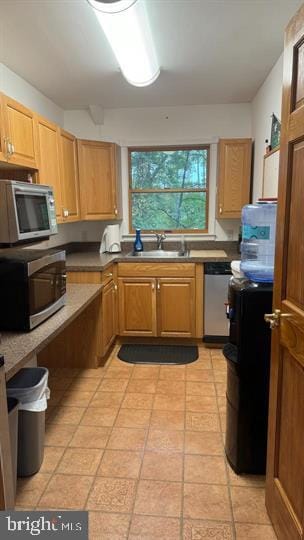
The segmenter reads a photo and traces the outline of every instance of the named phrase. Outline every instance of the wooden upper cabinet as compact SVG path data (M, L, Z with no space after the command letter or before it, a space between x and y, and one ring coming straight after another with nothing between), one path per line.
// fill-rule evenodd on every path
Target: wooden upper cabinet
M217 198L217 218L239 218L241 215L241 210L244 205L249 203L250 197L251 166L252 144L252 139L220 139L218 147L218 175Z
M158 335L162 337L195 337L195 278L159 278L157 281L157 309Z
M33 112L16 101L2 94L2 111L4 130L3 140L6 148L5 153L7 157L7 161L12 164L32 168L37 168L37 148L36 125Z
M60 142L61 185L62 197L62 214L64 222L80 220L80 210L79 187L77 151L77 145L76 138L71 134L61 129L59 134Z
M111 143L83 140L77 140L78 149L80 194L82 219L87 220L104 220L117 218L119 213L117 198L117 146Z
M57 220L58 222L62 221L62 195L60 173L60 160L59 137L59 129L57 125L50 122L42 117L37 117L38 148L39 154L38 166L39 166L38 180L40 184L49 185L53 187L54 193Z

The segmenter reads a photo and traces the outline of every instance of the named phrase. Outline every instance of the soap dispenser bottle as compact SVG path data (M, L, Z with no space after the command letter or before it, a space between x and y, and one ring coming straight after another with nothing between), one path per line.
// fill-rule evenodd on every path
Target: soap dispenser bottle
M140 229L136 229L136 236L134 244L134 252L139 252L143 251L143 244L141 238L141 231Z

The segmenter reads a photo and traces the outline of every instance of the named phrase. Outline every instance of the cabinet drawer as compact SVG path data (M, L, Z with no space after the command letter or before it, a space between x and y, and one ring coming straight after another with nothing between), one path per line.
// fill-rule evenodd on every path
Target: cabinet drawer
M118 276L121 277L195 277L195 263L151 263L141 262L139 263L118 263Z
M106 269L101 272L101 283L104 285L110 282L114 277L114 266L112 265Z

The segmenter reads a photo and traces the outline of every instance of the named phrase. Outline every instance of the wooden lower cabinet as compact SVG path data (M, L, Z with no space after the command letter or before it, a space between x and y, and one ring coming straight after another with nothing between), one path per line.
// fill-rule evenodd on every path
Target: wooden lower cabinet
M193 337L195 334L195 278L159 278L157 281L157 322L158 336L163 337Z
M156 280L153 278L118 278L118 295L119 333L123 336L157 336L156 313L156 299L155 284Z
M170 337L195 337L195 278L119 278L118 283L119 309L119 332L121 336Z

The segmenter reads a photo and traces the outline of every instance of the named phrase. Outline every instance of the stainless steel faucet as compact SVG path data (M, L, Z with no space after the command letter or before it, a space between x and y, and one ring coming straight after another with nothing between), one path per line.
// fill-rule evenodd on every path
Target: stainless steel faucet
M155 233L157 240L157 250L162 250L163 248L163 242L166 238L166 234L164 233Z

